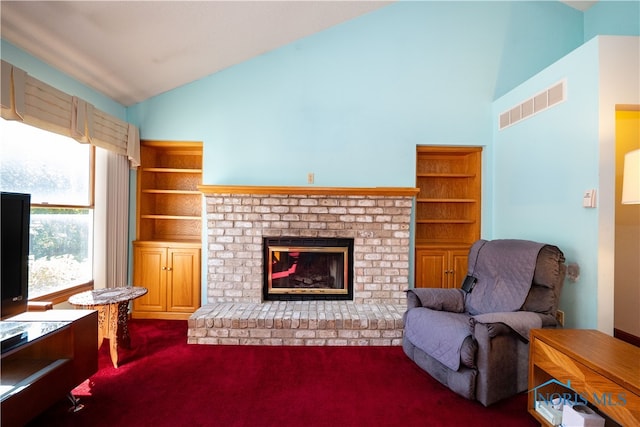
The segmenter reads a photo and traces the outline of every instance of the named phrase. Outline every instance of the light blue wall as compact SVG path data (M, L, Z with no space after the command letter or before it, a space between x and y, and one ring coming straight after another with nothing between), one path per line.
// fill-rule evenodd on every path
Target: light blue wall
M582 197L585 190L599 187L599 60L597 39L594 39L497 100L494 104L494 124L495 132L493 150L495 168L493 178L494 191L492 225L494 238L522 238L554 244L562 248L568 262L577 262L581 268L581 279L577 284L565 283L560 306L566 310L566 323L567 327L597 328L598 209L582 208ZM497 130L497 115L555 84L566 78L567 101L502 130Z
M0 40L0 58L23 70L33 77L50 85L70 95L77 96L92 104L97 108L122 120L126 120L126 108L122 105L71 78L65 74L28 54L5 40Z
M636 0L612 1L614 0L600 0L584 13L584 40L587 41L598 35L630 35L632 36L640 34L640 1Z
M400 2L332 28L129 108L129 119L140 127L142 139L203 140L205 145L204 184L306 185L307 172L314 172L317 186L415 186L415 146L421 144L476 145L485 146L491 143L491 103L496 94L508 90L581 44L583 31L581 13L560 3L548 2ZM540 31L540 25L547 26L553 31Z

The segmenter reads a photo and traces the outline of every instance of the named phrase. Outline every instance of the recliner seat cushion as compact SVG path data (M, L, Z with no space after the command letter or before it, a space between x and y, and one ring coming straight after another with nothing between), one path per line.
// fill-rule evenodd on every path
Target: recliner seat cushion
M461 364L473 368L475 364L475 357L477 345L471 336L470 317L467 313L452 313L419 307L408 311L405 320L405 335L414 345L452 370L458 370ZM426 331L431 331L427 335Z

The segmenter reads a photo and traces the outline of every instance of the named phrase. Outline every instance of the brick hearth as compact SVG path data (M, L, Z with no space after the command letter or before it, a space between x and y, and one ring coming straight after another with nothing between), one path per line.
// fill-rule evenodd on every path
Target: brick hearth
M198 310L189 321L190 330L189 342L203 344L301 345L332 345L336 346L357 345L401 345L402 333L402 314L404 309L401 305L383 304L356 304L350 301L269 301L262 303L217 303L208 305Z
M404 290L408 288L409 266L409 228L414 189L323 189L300 187L220 187L202 186L206 202L207 243L204 257L207 267L206 304L194 313L189 320L188 342L203 344L312 345L400 345L402 336L402 316L406 307ZM287 237L354 238L354 301L262 301L263 265L262 237Z

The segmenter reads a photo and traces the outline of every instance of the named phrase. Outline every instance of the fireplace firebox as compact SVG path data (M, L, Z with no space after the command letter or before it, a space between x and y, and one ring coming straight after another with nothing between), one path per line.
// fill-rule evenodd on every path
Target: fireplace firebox
M264 300L353 300L353 239L335 238L281 238L264 238L263 242L264 252L264 275L263 294Z

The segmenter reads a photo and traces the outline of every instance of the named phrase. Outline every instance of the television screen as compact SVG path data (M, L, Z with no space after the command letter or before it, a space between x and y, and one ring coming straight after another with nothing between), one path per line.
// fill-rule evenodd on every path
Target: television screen
M30 194L9 193L2 192L0 202L0 239L1 243L0 250L0 287L2 303L1 310L1 317L5 318L26 311L28 296L28 267L29 245L30 199Z

